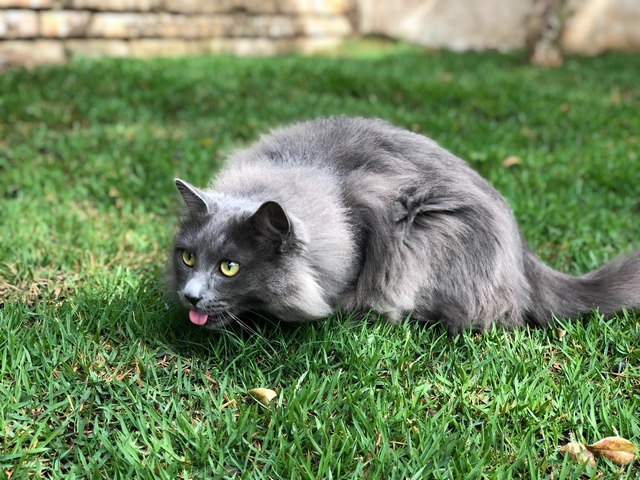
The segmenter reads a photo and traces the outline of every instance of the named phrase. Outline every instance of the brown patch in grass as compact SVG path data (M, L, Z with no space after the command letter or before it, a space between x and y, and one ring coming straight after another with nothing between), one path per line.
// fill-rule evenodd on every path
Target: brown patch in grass
M45 269L39 269L29 273L27 278L23 277L12 264L4 263L5 268L9 275L0 270L0 308L4 308L5 303L22 302L32 307L39 302L57 303L64 299L74 291L73 285L80 279L80 274L59 271L55 272Z

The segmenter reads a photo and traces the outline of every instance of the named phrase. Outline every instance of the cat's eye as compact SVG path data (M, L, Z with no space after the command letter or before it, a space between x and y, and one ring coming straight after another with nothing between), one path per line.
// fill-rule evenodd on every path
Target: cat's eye
M182 259L185 265L192 267L195 265L195 255L186 249L182 251Z
M221 262L220 267L220 272L224 275L228 277L235 276L238 272L241 266L237 263L232 261L226 261L226 260Z

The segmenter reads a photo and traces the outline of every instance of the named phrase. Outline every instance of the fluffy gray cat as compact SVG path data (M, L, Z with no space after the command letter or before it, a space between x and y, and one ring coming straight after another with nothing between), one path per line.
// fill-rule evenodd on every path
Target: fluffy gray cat
M187 206L175 238L170 270L171 284L195 324L217 329L235 321L246 311L263 312L291 322L320 320L336 312L361 315L371 311L397 323L409 316L416 321L441 322L453 334L469 327L482 332L495 324L509 328L528 324L545 325L555 318L576 318L596 308L604 315L640 306L640 251L625 260L617 260L581 277L564 276L543 264L526 245L506 200L468 165L429 139L376 120L340 117L300 123L262 138L255 146L232 155L209 189L200 190L179 179L175 182Z

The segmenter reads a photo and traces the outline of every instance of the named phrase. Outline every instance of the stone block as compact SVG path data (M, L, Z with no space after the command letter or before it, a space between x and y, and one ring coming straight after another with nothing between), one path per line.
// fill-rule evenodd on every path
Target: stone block
M312 55L334 50L346 40L342 37L298 37L296 40L295 51L307 55Z
M10 9L8 10L0 10L0 38L8 39L33 38L38 36L38 12L27 10Z
M284 38L256 38L223 38L213 39L208 41L208 53L215 54L228 54L238 56L268 56L288 54L296 52L300 52L304 54L313 54L332 49L339 45L345 39L339 37L329 38L306 38L302 37Z
M345 37L354 33L353 28L349 20L345 16L303 15L297 18L298 33L303 36L318 37Z
M162 0L68 0L70 4L69 8L78 9L85 9L101 11L105 11L122 12L126 11L139 12L145 12L163 9L164 1Z
M44 37L53 38L82 37L86 35L91 16L91 12L85 11L59 10L53 10L49 11L44 11L40 13L40 36Z
M277 40L265 38L219 38L208 41L208 53L217 54L227 54L239 56L266 56L275 55L281 52L283 45L282 40ZM288 40L292 43L292 38Z
M566 21L561 40L561 45L565 51L586 54L597 54L609 50L640 51L640 0L612 0L608 1L596 0L570 0L568 6L574 12Z
M158 36L159 32L158 16L154 14L144 13L103 13L99 12L92 15L88 30L88 37L117 38L129 38L152 37Z
M228 37L239 36L243 28L244 20L245 15L237 14L220 14L212 17L210 26L211 28L211 37Z
M279 12L278 4L277 0L234 0L233 3L233 8L244 11L250 14L275 14Z
M100 12L93 14L88 30L88 36L92 37L113 38L204 38L228 35L237 36L251 30L251 26L243 15L190 15L166 13L116 13L112 12L104 13Z
M278 0L199 0L165 0L164 9L169 12L180 13L195 14L230 13L269 14L274 14L279 12Z
M278 38L286 38L296 36L299 29L295 18L291 16L281 15L257 15L235 14L225 14L212 17L211 29L213 36L220 37L255 37Z
M209 15L190 15L162 13L157 16L157 30L158 36L165 38L190 38L194 39L201 38L206 38L215 35L217 31L217 24L215 21L215 16Z
M203 15L196 15L190 16L190 27L195 33L195 37L200 38L207 38L219 36L221 32L220 22L215 18L218 16L202 14Z
M64 42L65 49L71 57L75 57L79 56L96 58L105 56L112 57L126 57L130 55L129 41L109 39L69 39Z
M278 11L285 14L323 14L328 15L347 14L351 8L351 3L356 0L277 0L278 7ZM388 3L390 8L394 8L396 4L397 0L390 2L383 2L379 0L371 0L377 3Z
M253 15L245 17L243 24L244 28L240 35L235 36L254 37L279 38L286 38L295 36L297 32L297 27L295 21L291 16L279 15Z
M208 52L208 42L199 40L173 39L140 39L136 40L131 40L129 44L131 56L138 57L175 57L189 55L200 55Z
M159 13L156 18L156 36L167 38L176 38L197 36L197 30L190 25L194 23L191 17L179 14Z
M38 9L42 9L51 8L52 4L51 0L0 0L0 9L11 8Z
M193 14L200 13L205 13L209 14L214 13L219 13L232 11L234 8L233 6L234 0L164 0L163 9L168 12Z
M67 59L62 41L58 40L35 40L31 41L21 40L10 40L8 41L0 41L0 68L5 68L15 66L24 66L29 68L41 65L52 64L60 64L66 62Z
M433 0L429 1L409 0L397 0L393 2L384 2L377 0L358 0L359 24L361 34L379 34L434 48L446 48L458 51L496 49L503 51L523 48L525 44L527 21L532 12L533 0Z
M228 54L237 56L250 57L270 56L288 54L298 51L300 47L300 38L296 37L292 38L272 38L246 37L244 38L224 38L214 39L209 41L209 53L214 54Z

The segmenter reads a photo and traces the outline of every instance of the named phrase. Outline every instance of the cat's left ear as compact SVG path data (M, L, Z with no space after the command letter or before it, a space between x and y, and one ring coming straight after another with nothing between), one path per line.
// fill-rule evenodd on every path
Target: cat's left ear
M184 201L187 208L190 212L201 214L205 214L209 212L209 208L205 198L205 193L186 182L176 178L175 181L176 186L180 193Z
M276 201L267 201L261 205L257 211L251 216L250 221L253 226L259 233L280 244L280 249L285 249L292 237L291 226L290 221L283 209Z

